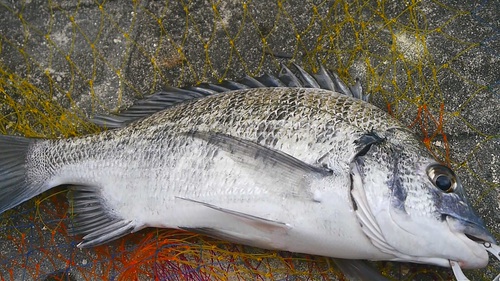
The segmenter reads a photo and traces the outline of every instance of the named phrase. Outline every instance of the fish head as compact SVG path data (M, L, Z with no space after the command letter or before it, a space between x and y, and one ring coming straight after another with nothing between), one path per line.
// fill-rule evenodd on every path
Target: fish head
M351 163L352 186L351 191L355 211L364 232L373 244L383 252L393 255L394 260L438 265L448 267L451 261L457 262L461 268L482 268L488 264L488 254L482 243L497 244L481 219L472 208L467 199L461 182L453 170L435 160L427 149L408 131L401 129L385 131L384 138L377 136L373 139L378 140L360 150Z

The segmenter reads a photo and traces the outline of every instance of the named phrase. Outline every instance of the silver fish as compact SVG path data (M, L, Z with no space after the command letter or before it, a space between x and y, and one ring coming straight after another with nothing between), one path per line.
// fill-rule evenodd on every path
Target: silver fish
M439 163L406 127L378 108L368 103L359 83L350 88L335 75L322 68L313 76L297 66L298 75L285 67L278 76L246 77L239 82L227 81L221 84L208 84L182 89L174 88L155 94L117 115L95 117L94 122L113 129L77 138L40 140L9 136L0 136L0 213L54 187L68 184L74 213L70 234L84 235L78 247L89 247L102 244L147 227L174 228L192 231L251 246L349 259L388 260L431 264L453 268L457 277L461 276L460 268L481 268L488 264L488 250L499 252L495 240L467 202L462 184L451 169Z

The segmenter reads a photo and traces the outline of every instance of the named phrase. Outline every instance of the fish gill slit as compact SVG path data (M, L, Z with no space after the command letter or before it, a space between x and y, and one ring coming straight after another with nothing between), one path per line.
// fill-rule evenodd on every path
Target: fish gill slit
M353 177L352 173L349 173L350 179L350 196L352 204L354 211L357 211L358 209L358 207L354 198L352 194L352 191L354 187L353 181Z

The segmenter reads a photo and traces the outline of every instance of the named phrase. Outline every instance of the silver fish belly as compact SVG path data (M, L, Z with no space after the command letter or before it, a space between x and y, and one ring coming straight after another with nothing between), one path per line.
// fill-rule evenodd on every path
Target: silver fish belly
M4 136L0 137L0 176L4 178L0 188L0 213L48 189L62 185L70 186L75 216L69 232L83 235L80 247L96 246L147 227L175 228L188 230L251 246L349 259L394 260L468 268L484 267L488 261L488 254L481 242L496 246L495 240L468 204L460 181L449 168L438 163L408 129L383 111L365 101L359 85L351 89L353 97L347 95L349 88L324 70L314 77L297 68L301 74L295 76L286 68L280 79L265 75L258 80L248 77L241 83L229 82L224 86L212 85L202 88L174 89L169 93L155 95L118 116L97 119L101 124L109 121L113 129L97 134L72 139L38 140ZM281 84L287 81L308 87L291 88Z

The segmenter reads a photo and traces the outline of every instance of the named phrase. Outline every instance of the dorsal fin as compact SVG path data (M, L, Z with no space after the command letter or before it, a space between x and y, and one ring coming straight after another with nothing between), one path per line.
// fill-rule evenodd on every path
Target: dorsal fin
M324 89L338 92L353 97L367 101L369 96L362 93L361 85L358 80L352 87L348 87L339 77L336 73L329 72L321 64L319 72L311 75L298 65L293 64L296 74L284 65L278 76L267 74L257 77L246 76L238 81L224 81L218 84L205 83L195 86L182 88L168 87L163 91L156 93L136 102L127 109L116 114L106 115L97 115L91 121L100 126L108 128L120 128L125 126L132 122L143 118L168 108L185 102L194 100L218 93L224 93L251 88L276 87L293 87L316 88Z

